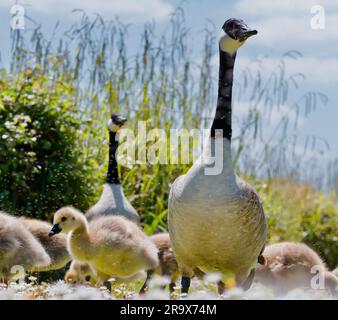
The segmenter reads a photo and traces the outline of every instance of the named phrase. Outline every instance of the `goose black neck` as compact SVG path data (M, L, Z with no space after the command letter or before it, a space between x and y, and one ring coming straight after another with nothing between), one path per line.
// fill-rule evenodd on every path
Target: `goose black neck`
M216 130L223 130L223 137L231 141L232 133L232 95L233 77L235 61L236 57L236 53L232 54L232 55L221 50L219 50L220 52L219 80L218 89L218 96L216 112L213 122L211 130L211 138L215 138Z
M116 132L109 132L110 139L109 144L109 164L108 168L106 181L107 183L116 184L120 184L120 181L118 171L118 167L116 157L116 153L119 143Z

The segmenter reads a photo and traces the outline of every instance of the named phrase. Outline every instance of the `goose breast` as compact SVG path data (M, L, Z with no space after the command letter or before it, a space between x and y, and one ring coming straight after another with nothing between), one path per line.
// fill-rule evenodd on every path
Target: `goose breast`
M198 160L186 175L176 180L171 189L169 201L169 228L173 247L178 260L186 267L198 268L205 272L220 272L224 274L231 273L238 277L246 277L255 264L265 242L267 229L263 208L256 192L252 187L237 177L230 174L213 176L204 175L205 166Z

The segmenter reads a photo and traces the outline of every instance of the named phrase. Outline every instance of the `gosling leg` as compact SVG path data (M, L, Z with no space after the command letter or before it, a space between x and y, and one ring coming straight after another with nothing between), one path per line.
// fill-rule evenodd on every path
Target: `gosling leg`
M217 290L219 295L222 295L225 291L225 286L224 282L220 281L217 283Z
M174 282L170 282L169 286L169 290L170 294L174 293L176 285L176 283Z
M106 281L102 284L109 290L110 294L112 291L112 285L110 281Z
M150 280L151 280L154 273L154 270L148 270L147 272L147 276L145 281L141 289L140 290L139 294L141 295L145 294L148 289L148 285Z

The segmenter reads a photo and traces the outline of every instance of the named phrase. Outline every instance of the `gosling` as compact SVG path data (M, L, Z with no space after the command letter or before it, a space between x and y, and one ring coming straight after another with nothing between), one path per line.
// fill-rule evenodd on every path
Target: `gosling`
M120 216L113 216L99 217L88 223L85 216L79 211L72 207L64 207L57 211L54 216L54 224L49 234L51 237L61 232L69 233L68 240L68 249L74 259L84 262L90 263L98 272L120 278L127 278L137 273L142 270L154 270L158 265L157 248L139 228L135 223Z
M44 268L49 266L51 262L50 258L43 247L39 242L27 229L19 220L7 214L0 212L0 276L5 283L10 282L18 275L13 273L13 267L19 266L23 267L23 270L29 272L39 268Z
M327 271L325 264L315 251L314 251L306 245L302 243L283 242L275 244L266 247L263 253L265 260L265 265L257 265L255 279L264 285L273 289L278 294L284 294L289 291L296 288L311 288L312 279L320 272L323 276L325 281L325 286L329 289L331 293L335 295L335 291L338 283L334 275Z
M89 263L77 261L78 260L73 260L70 265L69 269L66 273L64 279L66 283L73 284L81 283L82 284L88 283L92 286L100 286L103 281L99 279L98 275L96 271L93 266L92 267Z
M39 268L33 271L46 271L57 270L63 268L71 259L70 255L67 249L67 237L63 234L59 234L52 238L48 236L48 232L51 230L52 225L46 222L33 219L23 218L18 219L23 223L26 227L38 240L42 245L49 256L52 262L47 267Z
M150 237L150 239L156 246L158 250L159 265L153 272L150 270L147 275L147 278L143 286L140 291L140 294L144 294L153 275L153 273L170 278L169 289L171 295L174 292L177 280L180 274L178 266L171 244L170 237L168 233L160 233ZM162 289L165 289L165 284Z

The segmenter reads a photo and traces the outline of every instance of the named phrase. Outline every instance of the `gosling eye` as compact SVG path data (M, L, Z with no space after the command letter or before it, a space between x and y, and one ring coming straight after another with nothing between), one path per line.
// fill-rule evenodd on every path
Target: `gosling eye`
M62 217L61 221L64 222L68 219L66 217Z
M89 275L88 274L85 278L85 279L88 283L91 279L91 276Z

